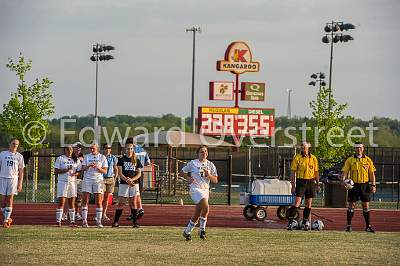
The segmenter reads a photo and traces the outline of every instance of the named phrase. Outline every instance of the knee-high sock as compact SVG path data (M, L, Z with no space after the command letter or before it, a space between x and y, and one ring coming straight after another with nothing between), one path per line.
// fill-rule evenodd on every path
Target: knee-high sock
M63 214L63 209L56 209L56 220L57 222L61 222Z
M82 220L86 222L87 222L88 211L88 207L86 206L85 206L81 208L82 216Z
M303 213L303 224L308 221L309 221L310 214L311 212L311 208L305 207Z
M10 219L12 211L13 208L11 207L5 207L4 210L4 222L8 221L8 219Z
M102 218L103 208L96 208L96 219L98 223L101 223Z
M205 231L207 220L207 218L201 217L200 218L200 226L199 224L200 230Z
M137 216L138 210L136 209L131 209L132 219L132 223L135 224L136 224L137 220Z
M185 230L186 235L187 234L190 234L192 232L196 225L196 223L195 223L191 220L190 220Z
M348 208L347 213L347 225L350 226L352 221L352 219L354 215L354 209L352 208Z
M363 209L363 214L365 221L366 227L369 227L370 225L370 214L369 209Z
M120 209L116 209L115 213L114 222L117 223L118 223L120 217L122 214L123 210L122 208Z
M290 224L294 219L296 215L298 208L299 207L291 206L288 211L288 219Z
M75 223L75 210L76 209L72 208L68 210L69 214L70 221L71 223Z

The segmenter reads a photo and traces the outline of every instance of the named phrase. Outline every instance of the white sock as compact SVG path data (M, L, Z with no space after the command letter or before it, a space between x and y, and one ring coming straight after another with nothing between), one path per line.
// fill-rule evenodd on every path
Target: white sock
M101 223L102 217L103 208L96 208L96 219L98 223Z
M67 210L69 211L69 215L70 221L71 223L75 223L75 209L74 208Z
M14 208L10 207L5 207L4 210L4 222L9 221L7 220L11 217L12 209Z
M201 217L200 218L200 230L205 231L207 220L207 218Z
M88 207L82 207L81 210L82 216L82 220L87 223L88 209Z
M186 235L187 234L191 234L191 233L195 227L197 225L191 220L190 220L185 230Z
M61 222L61 221L63 214L63 209L56 209L56 220L57 222Z

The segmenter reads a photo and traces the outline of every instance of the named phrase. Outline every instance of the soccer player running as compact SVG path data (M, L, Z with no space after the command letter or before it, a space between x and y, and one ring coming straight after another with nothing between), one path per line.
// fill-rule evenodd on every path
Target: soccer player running
M202 146L197 149L198 158L187 163L181 170L180 175L186 178L190 184L190 189L189 193L196 206L195 211L183 233L183 235L188 242L192 240L191 234L199 219L200 219L200 228L199 235L201 239L206 240L206 226L209 210L209 206L208 202L209 196L209 186L210 180L213 184L218 182L218 174L215 165L207 159L208 155L208 151L207 146Z
M104 155L100 154L98 151L98 145L93 143L90 147L91 153L85 155L82 164L81 170L84 171L84 175L82 183L82 227L88 227L87 217L88 215L88 205L90 194L94 194L95 198L96 212L96 223L97 227L103 227L102 222L101 224L103 210L102 206L103 194L103 174L107 174L107 161Z
M17 150L19 146L19 140L13 137L10 142L9 150L0 152L0 188L1 204L1 208L3 215L3 228L9 228L12 223L11 213L12 215L14 195L22 191L23 177L24 160L22 155Z
M108 166L107 172L104 176L104 183L105 187L103 205L103 221L110 221L110 219L107 215L107 213L109 202L109 197L113 194L115 185L115 177L118 176L118 169L117 164L118 160L117 160L116 156L112 155L111 153L112 149L111 145L108 145L107 143L103 145L103 153L106 158L107 162L107 168Z
M302 197L305 196L305 207L303 213L303 227L302 229L307 231L311 229L310 221L309 220L311 212L312 201L316 194L320 190L319 183L319 172L318 161L316 157L310 153L311 144L307 142L303 142L301 145L301 153L295 155L291 165L291 177L292 193L295 193L295 201L288 211L288 217L289 221L287 229L289 230L293 230L292 222L293 222L300 206Z
M64 149L64 155L59 156L56 160L55 165L55 174L58 175L57 192L57 196L59 200L58 205L56 211L56 218L57 226L61 227L64 206L65 204L65 199L67 198L69 207L68 211L70 220L70 227L76 227L75 220L75 208L74 210L75 199L77 195L77 176L79 175L80 161L77 157L73 156L73 150L72 146L65 146Z
M134 145L131 143L125 145L125 153L122 158L118 159L118 172L120 177L120 181L118 193L119 199L118 207L116 210L114 219L112 227L119 227L118 223L121 216L123 212L123 208L126 202L126 199L129 198L131 209L133 228L138 228L137 217L138 211L137 198L140 194L139 186L138 182L137 182L141 175L141 168L143 167L140 161L136 156L134 150Z
M347 159L342 170L342 180L349 178L354 181L354 187L348 190L348 199L347 222L346 232L351 232L352 230L351 223L354 213L355 206L357 201L361 200L366 227L364 231L372 233L375 232L370 223L369 201L371 193L376 193L376 180L375 173L376 169L371 159L364 154L364 145L360 142L356 142L354 146L355 154Z

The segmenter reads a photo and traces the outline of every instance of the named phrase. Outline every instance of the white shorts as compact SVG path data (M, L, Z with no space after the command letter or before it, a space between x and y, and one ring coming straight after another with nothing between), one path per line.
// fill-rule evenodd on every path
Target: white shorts
M118 195L119 197L123 197L128 198L136 196L140 196L140 193L139 184L135 184L134 186L130 186L126 184L120 184L119 187L118 191Z
M103 186L104 188L103 181L101 180L83 180L82 183L82 192L87 192L92 194L97 193L103 193Z
M193 200L195 204L198 204L204 197L208 202L209 194L209 189L194 188L190 188L189 194L190 194L192 200Z
M18 179L16 178L6 178L0 177L0 194L3 195L17 195L18 193L17 194Z
M69 198L76 197L77 195L77 185L76 181L64 181L60 180L57 184L57 198L63 197L65 198Z

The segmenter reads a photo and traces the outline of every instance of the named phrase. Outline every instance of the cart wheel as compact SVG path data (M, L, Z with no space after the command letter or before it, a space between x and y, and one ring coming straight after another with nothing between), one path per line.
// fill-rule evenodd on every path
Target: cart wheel
M255 216L256 220L260 221L264 221L266 219L267 215L267 213L266 208L262 207L257 207L255 210Z
M294 219L297 220L299 216L299 211L297 208ZM286 206L285 205L286 209L286 213L285 218L288 219L288 211L290 207ZM279 218L279 215L278 216Z
M248 220L252 220L254 218L255 214L255 208L256 210L255 206L251 205L246 205L244 209L243 208L243 213L244 217Z
M286 206L279 206L277 210L277 215L280 220L285 220L286 218L286 214L288 207Z

